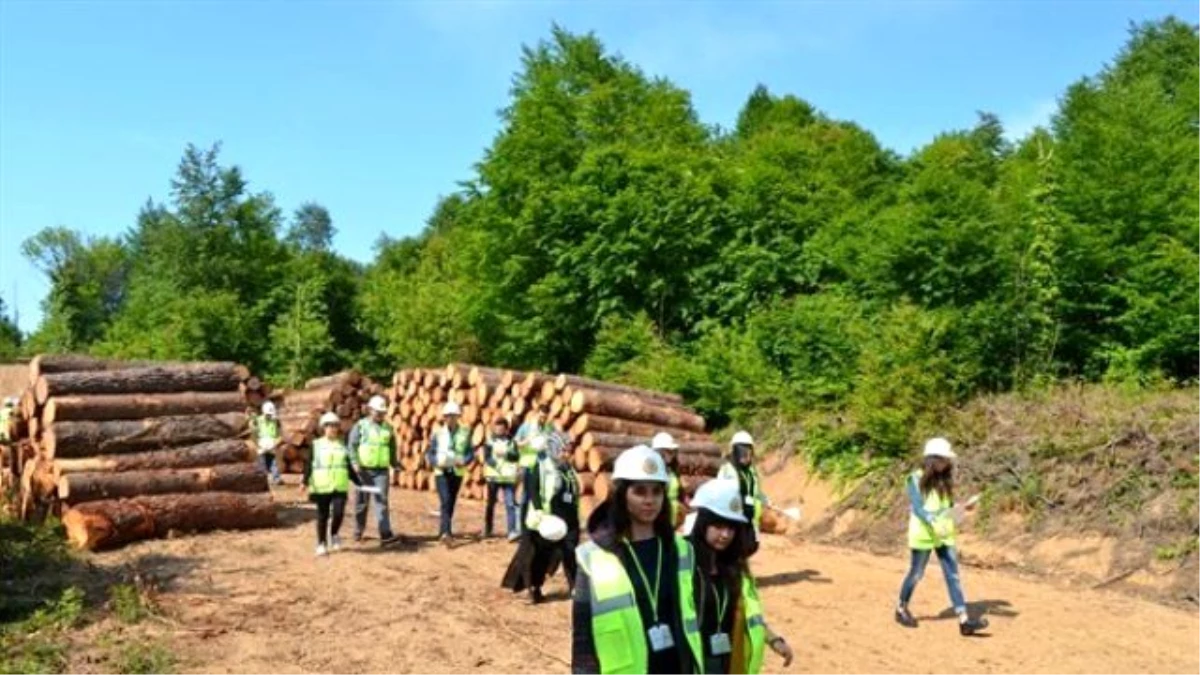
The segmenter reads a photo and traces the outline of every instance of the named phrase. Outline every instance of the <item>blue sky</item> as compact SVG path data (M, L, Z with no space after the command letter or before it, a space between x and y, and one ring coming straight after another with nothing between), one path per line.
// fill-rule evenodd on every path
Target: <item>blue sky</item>
M506 104L510 77L519 65L520 46L547 37L553 21L573 31L594 31L609 49L689 90L702 120L729 126L755 83L801 96L834 117L856 121L904 154L943 131L972 125L978 109L997 113L1015 137L1047 120L1064 88L1079 77L1097 72L1125 42L1129 22L1174 14L1194 24L1199 20L1196 2L1015 1L871 2L584 2L518 1L367 2L178 0L125 2L0 0L0 296L12 307L15 286L22 330L35 329L47 283L19 254L20 242L45 226L64 225L88 234L119 234L129 228L145 199L166 200L171 176L186 144L223 143L222 162L241 165L254 190L270 190L286 213L308 199L327 205L337 226L336 249L366 262L381 231L397 237L420 231L438 198L465 178L499 129L495 111Z

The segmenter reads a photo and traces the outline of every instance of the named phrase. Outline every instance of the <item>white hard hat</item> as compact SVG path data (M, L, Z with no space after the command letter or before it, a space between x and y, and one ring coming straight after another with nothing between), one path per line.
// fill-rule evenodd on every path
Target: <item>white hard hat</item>
M660 432L653 437L651 447L656 450L666 449L673 450L680 448L678 444L670 434L665 432Z
M547 448L547 440L545 436L540 434L533 437L530 442L530 447L539 452Z
M737 431L732 438L730 442L731 447L737 445L754 445L754 441L751 435L745 431Z
M538 534L544 539L551 542L557 542L563 540L567 533L568 529L565 521L561 518L552 514L544 514L537 528Z
M323 427L331 424L336 425L340 425L341 420L337 414L331 411L332 412L327 412L322 415L319 420L319 426Z
M612 476L613 480L620 479L636 481L653 481L667 483L668 479L664 462L655 450L643 444L628 449L621 453L616 459Z
M722 479L718 478L704 482L696 491L690 503L690 507L694 510L704 509L723 519L743 523L748 522L744 514L742 506L743 502L738 481L734 479Z
M273 402L269 401L265 401L262 406L262 413L268 417L272 417L276 415L276 407Z
M928 457L932 456L937 457L942 457L948 459L954 459L958 456L952 451L950 442L944 438L940 437L935 437L930 439L925 443L924 450L924 456Z
M18 401L16 397L10 397L5 398L5 405L9 407L14 407Z
M453 401L449 401L443 405L441 413L444 416L460 416L462 412L459 404Z
M368 401L368 408L373 411L378 412L387 412L387 403L385 398L380 395L375 395Z

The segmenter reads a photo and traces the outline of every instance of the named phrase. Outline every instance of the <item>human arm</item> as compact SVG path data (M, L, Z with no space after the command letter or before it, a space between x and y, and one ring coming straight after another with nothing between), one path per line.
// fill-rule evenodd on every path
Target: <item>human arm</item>
M347 458L356 472L358 469L356 458L357 458L357 449L360 439L360 435L359 423L355 423L351 428L348 435L347 444Z
M489 440L483 444L483 458L484 464L493 469L497 469L497 462L493 450L493 440Z
M907 481L907 494L909 499L911 512L926 526L932 527L933 516L924 508L924 499L921 493L918 481L915 475L910 475Z
M764 625L767 641L767 645L779 656L783 659L783 667L789 667L794 658L794 652L791 647L783 637L773 632L765 623Z
M397 435L394 428L389 436L389 441L390 451L389 455L390 461L390 466L394 469L400 469L401 465L399 461L399 457Z

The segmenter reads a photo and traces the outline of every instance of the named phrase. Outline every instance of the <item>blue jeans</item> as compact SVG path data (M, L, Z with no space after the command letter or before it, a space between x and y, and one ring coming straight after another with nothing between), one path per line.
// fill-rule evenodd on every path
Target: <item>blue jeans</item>
M365 485L380 489L380 493L372 495L355 489L355 539L361 538L366 526L368 502L373 496L379 535L381 539L389 539L393 537L390 520L388 496L389 484L389 473L387 469L363 469L358 470L358 474Z
M258 455L257 462L260 469L265 473L269 473L272 481L277 484L282 482L279 465L279 463L274 452L265 452Z
M487 484L487 498L485 510L485 535L490 535L493 531L493 523L494 511L497 501L498 493L502 494L506 517L506 534L520 533L517 527L517 513L515 499L515 485L502 483L491 480Z
M453 515L463 477L458 476L451 470L435 478L440 504L441 517L439 529L439 536L450 536L452 532L452 525Z
M932 550L924 550L912 549L910 569L903 582L900 594L900 602L901 606L907 606L915 590L917 584L923 576L926 567L932 553L936 551L946 582L951 602L956 612L966 612L966 603L962 589L955 549L950 546L943 546Z

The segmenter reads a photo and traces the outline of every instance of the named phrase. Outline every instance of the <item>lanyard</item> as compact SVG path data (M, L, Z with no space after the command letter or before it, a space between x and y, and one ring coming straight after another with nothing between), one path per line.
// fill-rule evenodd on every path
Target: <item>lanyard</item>
M716 605L717 617L716 632L720 633L724 617L728 608L729 598L729 594L728 589L724 589L725 591L723 594L716 583L705 583L711 588L716 600Z
M574 494L577 492L576 485L576 477L574 471L568 468L559 472L564 479L566 489L570 494Z
M649 599L654 618L654 622L657 624L659 620L658 603L659 591L661 587L662 571L663 566L662 543L661 539L656 538L658 548L657 563L657 573L653 589L652 589L636 553L627 540L624 543L630 554L633 563L643 582L645 587L650 594Z

